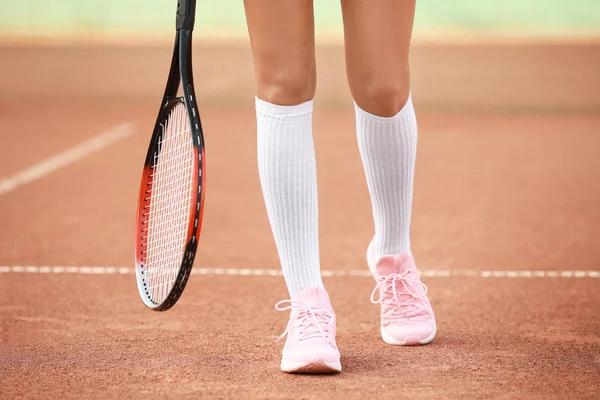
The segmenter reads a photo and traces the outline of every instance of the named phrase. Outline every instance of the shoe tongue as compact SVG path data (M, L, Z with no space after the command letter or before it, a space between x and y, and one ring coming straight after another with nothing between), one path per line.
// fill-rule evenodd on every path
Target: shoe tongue
M409 272L407 277L414 278L413 273L418 279L418 274L412 256L406 253L401 253L396 255L382 257L379 261L376 268L377 273L382 279L387 276L393 273L398 274ZM396 300L401 303L409 302L413 299L412 295L405 291L405 285L398 283L397 290L399 290L399 295ZM423 313L423 309L412 304L407 304L402 307L405 314L411 317L417 316ZM421 294L424 292L420 284L415 286L409 284L411 287L410 291L417 294ZM395 310L396 306L392 304L392 310Z
M298 301L302 302L307 306L311 308L320 308L328 310L332 308L328 294L324 288L314 287L307 287L299 293Z
M405 253L401 253L396 255L386 256L382 257L378 262L376 268L377 275L384 277L389 275L393 273L400 274L413 269L414 263L413 259L409 254Z

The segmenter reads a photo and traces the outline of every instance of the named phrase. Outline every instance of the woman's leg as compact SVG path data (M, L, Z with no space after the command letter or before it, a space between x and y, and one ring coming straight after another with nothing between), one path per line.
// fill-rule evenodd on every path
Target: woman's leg
M314 38L314 16L312 0L277 1L269 0L244 0L244 4L254 60L255 78L258 98L269 103L285 106L294 106L313 99L316 87L316 72Z
M253 54L257 92L256 108L257 114L259 171L267 210L288 288L292 299L296 299L302 288L313 286L322 287L319 259L317 193L315 158L312 133L312 100L314 96L316 83L314 39L313 0L276 1L270 0L245 0L245 7Z
M415 0L342 0L346 54L347 75L351 91L355 101L360 108L374 115L382 117L391 117L396 115L406 103L410 92L409 51L415 8Z
M256 107L257 119L259 173L267 210L287 286L292 300L288 303L277 303L278 310L291 309L287 340L283 350L281 369L288 372L337 372L341 369L339 352L335 343L335 316L321 279L319 259L316 165L312 133L312 110L316 84L316 72L314 48L313 0L244 0L253 53L257 91Z
M383 339L390 344L423 344L432 340L436 330L434 315L426 295L426 288L421 282L411 254L410 243L410 227L417 134L416 119L410 96L409 50L416 0L342 0L346 49L346 57L348 81L355 101L358 143L371 198L374 218L375 234L367 252L369 267L377 281L379 299L374 301L381 304L381 330Z
M375 234L369 253L369 264L372 270L377 259L383 256L405 252L410 253L410 242L409 235L417 133L415 115L409 98L410 90L410 81L408 55L413 22L415 0L375 0L371 1L353 0L342 0L346 48L346 57L348 81L356 104L357 130L359 147L364 166L374 214Z

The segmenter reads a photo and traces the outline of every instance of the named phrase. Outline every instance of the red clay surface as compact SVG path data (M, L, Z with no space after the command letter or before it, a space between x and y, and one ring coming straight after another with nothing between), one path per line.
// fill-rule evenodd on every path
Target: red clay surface
M378 308L368 303L373 280L361 277L325 278L339 320L338 331L344 371L337 376L291 376L278 371L281 344L271 343L284 329L287 315L275 313L271 305L287 296L281 277L193 276L180 302L168 313L153 313L142 306L132 275L75 275L0 273L0 398L245 398L482 398L591 399L600 397L600 278L425 278L439 322L439 333L432 345L410 348L386 346L378 335ZM475 116L418 114L420 130L413 218L413 249L421 268L457 270L600 270L600 201L600 116L526 115ZM0 180L123 122L133 122L136 134L59 171L0 196L0 265L132 266L138 180L155 112L155 103L76 102L65 99L43 104L0 103L0 122L4 153L0 163ZM196 267L279 268L261 196L255 157L254 117L250 98L245 107L220 110L201 104L207 140L208 182L205 219ZM319 175L322 266L327 269L364 269L364 251L373 231L369 201L355 139L353 110L325 111L317 105L315 132Z

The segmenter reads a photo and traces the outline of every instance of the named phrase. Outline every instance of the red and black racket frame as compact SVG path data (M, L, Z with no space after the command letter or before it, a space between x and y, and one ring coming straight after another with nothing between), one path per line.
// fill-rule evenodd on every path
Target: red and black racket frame
M136 239L136 272L138 288L144 304L155 311L165 311L171 308L181 296L191 272L197 249L203 215L206 177L205 170L205 152L203 132L193 84L192 55L192 35L195 17L196 0L178 0L177 13L177 31L171 66L167 83L145 161L140 190L138 204ZM153 300L147 280L146 257L146 248L148 241L147 221L150 208L150 195L153 183L153 169L155 156L160 155L162 138L164 131L163 123L176 105L184 103L190 120L190 132L197 155L197 170L194 174L193 183L194 189L189 213L195 217L190 219L184 254L174 285L165 299L159 304ZM177 97L181 82L183 96Z

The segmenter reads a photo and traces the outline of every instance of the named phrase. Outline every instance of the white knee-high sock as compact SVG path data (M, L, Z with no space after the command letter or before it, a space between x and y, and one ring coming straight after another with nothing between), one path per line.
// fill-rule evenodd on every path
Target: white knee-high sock
M372 204L375 234L367 253L369 267L373 273L375 265L382 256L406 252L410 253L410 227L417 138L417 127L415 114L410 95L406 104L394 117L381 117L368 113L355 104L358 142Z
M315 155L312 132L312 122L313 100L294 106L282 106L271 104L256 98L257 131L258 135L258 159L260 179L268 215L275 240L285 280L292 299L297 298L299 291L307 287L323 287L320 272L318 232L318 205Z

